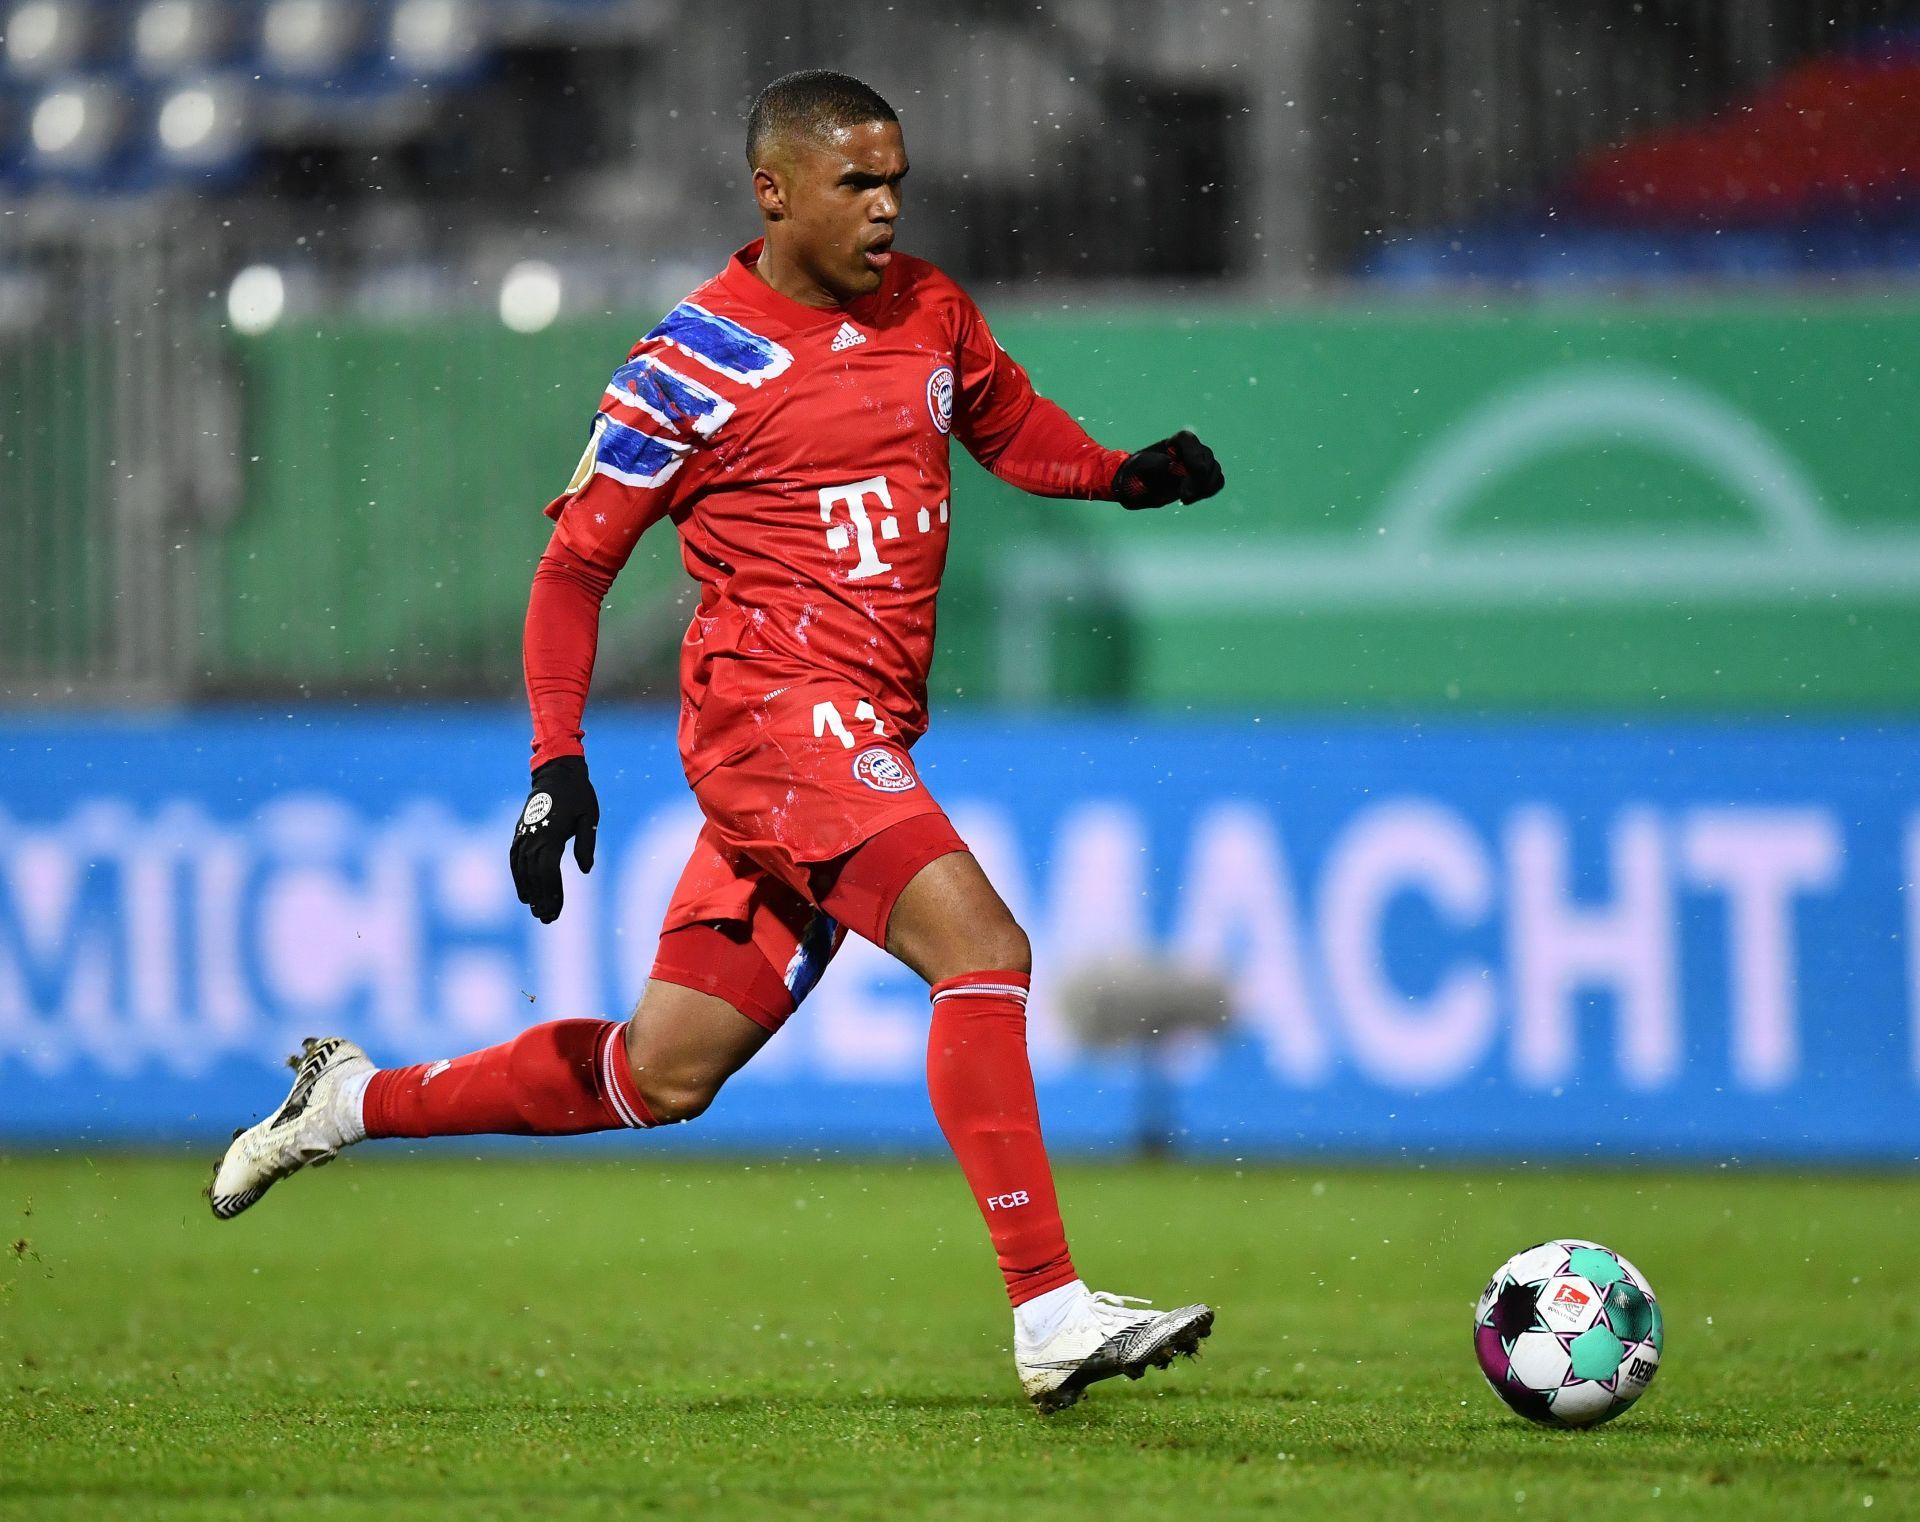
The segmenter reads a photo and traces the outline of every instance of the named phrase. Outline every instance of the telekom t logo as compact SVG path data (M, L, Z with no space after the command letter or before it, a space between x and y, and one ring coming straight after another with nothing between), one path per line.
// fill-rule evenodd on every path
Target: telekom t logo
M874 526L867 507L867 497L874 497L884 511L880 524L880 538L897 539L899 530L885 477L874 477L846 485L819 489L821 520L827 525L825 537L828 548L836 553L845 550L851 542L848 524L834 522L834 507L843 505L851 522L851 540L858 548L858 562L847 574L849 580L865 579L892 570L891 564L881 561L876 551Z

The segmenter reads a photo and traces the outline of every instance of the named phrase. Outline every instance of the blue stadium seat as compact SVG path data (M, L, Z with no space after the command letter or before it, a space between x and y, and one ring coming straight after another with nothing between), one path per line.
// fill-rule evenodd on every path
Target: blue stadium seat
M125 46L129 68L140 75L157 78L177 78L208 73L232 62L239 51L245 29L233 5L226 0L147 0L132 11Z
M399 79L448 84L469 81L482 75L488 62L493 11L478 0L393 0L390 8L380 20L385 71Z
M1702 279L1777 280L1824 276L1843 277L1920 269L1920 214L1876 217L1846 216L1810 226L1713 229L1621 229L1541 220L1528 223L1507 219L1455 230L1400 236L1380 246L1361 261L1358 272L1364 277L1410 290L1431 289L1459 282L1496 281L1543 287L1642 285Z
M1509 281L1518 277L1521 269L1520 241L1507 235L1469 231L1399 236L1379 246L1364 263L1362 273L1402 288L1416 290L1465 281Z
M258 144L254 128L255 105L248 81L241 76L205 76L180 80L158 93L148 121L147 151L155 178L203 189L227 188L242 181L254 161Z
M1892 271L1920 271L1920 218L1885 227L1882 231L1884 257L1883 266Z
M1801 263L1791 235L1779 229L1733 229L1682 234L1667 240L1674 251L1678 273L1704 278L1785 279L1795 275Z
M32 100L27 116L22 168L26 180L34 186L54 186L82 192L110 192L127 182L138 157L138 116L141 103L116 80L102 76L74 76L50 84Z
M69 77L84 70L93 57L102 28L102 13L87 0L14 0L4 10L5 72L10 78L22 81L44 82Z
M266 0L258 7L253 38L254 62L263 79L272 83L316 87L351 85L379 66L379 34L368 6L360 0Z
M1566 227L1538 241L1524 263L1523 278L1541 285L1639 285L1686 277L1690 273L1685 260L1669 240L1604 229Z
M458 87L487 75L506 48L596 35L601 24L617 29L621 18L669 16L678 0L314 0L0 0L6 45L0 51L0 192L15 196L43 188L101 196L136 195L171 184L219 190L246 183L267 141L283 147L418 132L430 99L420 86Z
M11 197L25 189L29 182L25 161L28 115L32 99L24 92L11 88L0 88L0 195Z

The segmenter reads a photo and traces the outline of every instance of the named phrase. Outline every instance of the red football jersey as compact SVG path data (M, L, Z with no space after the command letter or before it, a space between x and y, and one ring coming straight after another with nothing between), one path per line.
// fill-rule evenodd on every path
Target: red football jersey
M671 517L701 596L682 648L680 749L692 780L739 748L764 702L790 686L831 676L871 699L904 745L923 734L937 599L952 518L949 447L953 433L988 467L1032 492L1055 496L1105 497L1124 454L1102 448L1036 391L961 288L929 263L896 252L877 291L846 306L812 308L777 293L755 274L758 240L673 310L636 346L605 390L590 443L566 495L549 505L558 541L605 576L617 573L648 526ZM579 748L558 732L536 736L537 756Z

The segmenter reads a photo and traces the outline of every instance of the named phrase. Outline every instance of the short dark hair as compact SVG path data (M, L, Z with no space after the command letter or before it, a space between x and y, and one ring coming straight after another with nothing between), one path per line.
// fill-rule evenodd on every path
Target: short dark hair
M898 122L897 113L878 92L852 76L832 70L810 69L788 73L763 87L748 112L746 152L750 166L759 167L764 150L777 138L791 134L822 139L835 131L875 122Z

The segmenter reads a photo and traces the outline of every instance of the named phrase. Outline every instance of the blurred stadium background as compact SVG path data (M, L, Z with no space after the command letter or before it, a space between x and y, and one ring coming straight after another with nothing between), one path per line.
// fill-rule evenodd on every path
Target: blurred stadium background
M1920 1149L1920 485L1920 4L1574 0L953 0L942 6L663 0L16 0L0 23L0 1141L210 1137L258 1107L299 1035L341 1027L395 1061L471 1048L544 1016L621 1011L636 992L693 819L670 743L674 654L689 605L671 539L646 544L610 602L589 738L607 817L599 869L548 929L512 901L503 857L525 776L517 649L529 575L605 374L662 309L755 232L739 142L751 92L787 68L824 64L860 73L898 105L915 165L902 237L965 281L1042 385L1113 444L1195 426L1227 462L1229 493L1209 508L1152 517L1022 499L969 465L958 482L928 775L1037 938L1043 976L1033 1032L1050 1128L1068 1147L1259 1153L1912 1160ZM921 1091L922 993L855 945L788 1031L683 1142L806 1150L938 1145ZM1087 1040L1117 981L1159 991L1148 1051Z

